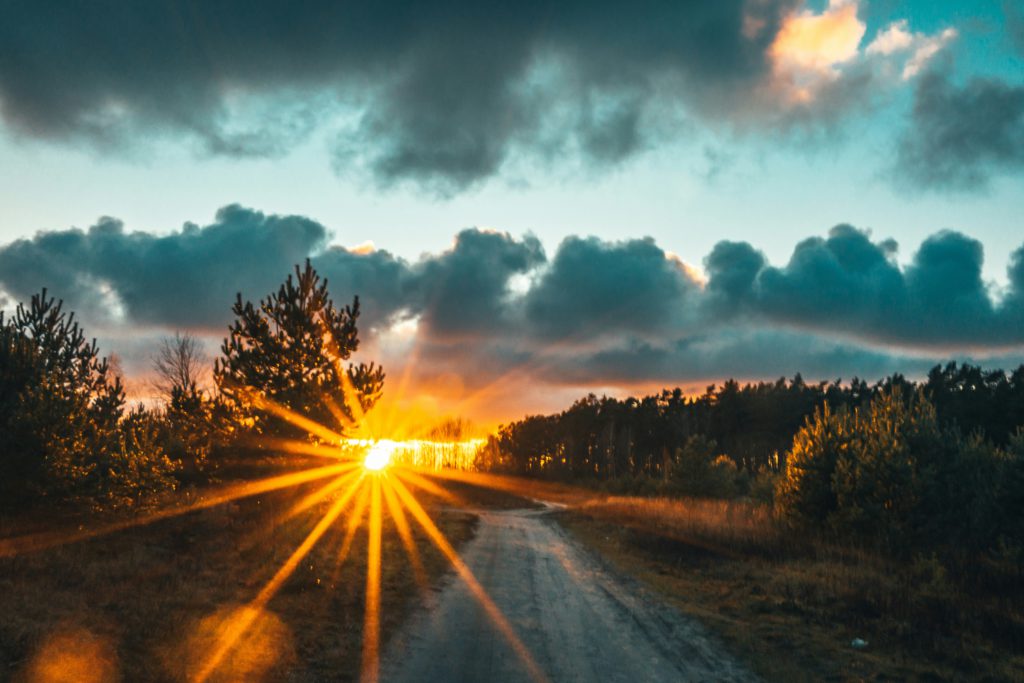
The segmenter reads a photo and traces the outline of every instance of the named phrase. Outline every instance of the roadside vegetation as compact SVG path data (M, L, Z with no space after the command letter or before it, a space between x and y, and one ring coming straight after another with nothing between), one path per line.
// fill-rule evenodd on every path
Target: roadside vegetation
M727 454L705 433L688 434L669 460L616 452L615 446L639 442L608 440L609 449L592 451L606 467L639 466L640 472L586 482L607 492L642 492L648 496L607 496L578 504L562 517L567 526L623 568L657 586L685 610L713 626L771 680L1021 680L1024 676L1024 467L1024 432L998 426L984 407L986 400L1013 402L1020 397L1022 370L1010 376L951 365L936 369L922 387L894 377L866 392L861 403L821 401L792 436L789 448L761 461ZM529 460L520 468L534 476L565 479L568 445L579 443L579 433L551 430L550 469ZM929 388L956 377L968 378L948 392L974 393L975 400L954 400ZM715 395L696 399L713 423L718 404ZM501 430L506 443L530 428L521 423ZM621 422L596 434L606 434L634 428ZM556 426L571 418L570 412L547 420ZM660 417L670 420L672 404L665 402ZM749 449L752 440L733 439ZM940 405L955 407L943 415Z

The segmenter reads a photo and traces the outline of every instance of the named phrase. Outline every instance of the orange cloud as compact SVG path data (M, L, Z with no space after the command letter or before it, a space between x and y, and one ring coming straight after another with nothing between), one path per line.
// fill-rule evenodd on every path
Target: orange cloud
M825 73L830 73L834 66L851 60L858 56L858 48L866 30L866 25L858 17L858 3L841 0L833 0L821 15L808 11L792 15L785 20L770 49L770 54L776 68Z

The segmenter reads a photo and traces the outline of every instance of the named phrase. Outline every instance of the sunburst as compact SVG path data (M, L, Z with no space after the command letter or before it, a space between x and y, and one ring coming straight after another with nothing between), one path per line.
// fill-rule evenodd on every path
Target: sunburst
M372 683L379 679L381 631L381 576L382 546L385 514L391 519L419 586L426 589L426 576L412 532L411 519L443 555L537 682L548 680L512 626L414 494L415 490L459 504L459 498L431 479L433 475L496 488L498 479L466 472L481 441L471 440L452 445L423 439L395 440L377 437L339 360L336 374L342 378L346 397L344 408L328 400L338 428L319 423L267 397L255 387L243 392L254 406L281 419L305 433L306 439L260 438L261 447L279 452L328 460L328 464L210 490L202 500L155 511L142 517L69 532L52 532L0 539L0 557L7 557L81 541L257 495L327 480L295 503L284 515L289 519L326 503L326 511L273 575L243 607L235 610L214 634L199 665L187 675L190 682L203 683L215 676L232 654L247 646L245 641L270 602L329 530L343 524L346 533L335 558L337 572L350 553L354 538L366 519L367 547L364 621L359 680ZM409 431L393 408L377 422L398 432ZM408 384L408 365L400 381L399 392ZM444 458L436 455L441 448L446 449Z

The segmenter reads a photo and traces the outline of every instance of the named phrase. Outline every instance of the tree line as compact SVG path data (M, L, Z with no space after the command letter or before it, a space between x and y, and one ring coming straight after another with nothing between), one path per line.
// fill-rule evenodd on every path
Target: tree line
M923 382L914 382L897 373L871 385L864 380L806 383L799 374L791 379L743 384L731 379L720 385L712 384L700 395L688 396L679 388L663 390L660 394L622 399L589 394L559 414L533 415L501 426L491 443L493 466L512 472L545 477L608 480L627 478L670 479L679 451L709 449L730 461L736 470L752 475L761 471L784 471L793 439L809 417L827 404L833 411L866 405L877 396L897 390L908 396L920 391L934 404L940 423L968 434L977 433L997 445L1005 445L1024 420L1024 364L1010 373L953 362L933 367Z
M279 452L282 440L311 444L317 437L294 423L305 420L326 425L341 435L381 397L385 375L379 365L349 362L358 345L359 299L338 308L328 295L327 284L307 262L284 281L280 288L255 304L238 296L232 309L234 317L212 370L213 387L205 388L199 378L206 360L196 339L184 334L165 341L153 361L157 386L164 399L161 406L128 406L122 380L70 312L44 289L7 318L0 312L0 493L0 512L13 512L45 505L85 505L93 508L135 506L153 494L215 477L218 464L230 456Z

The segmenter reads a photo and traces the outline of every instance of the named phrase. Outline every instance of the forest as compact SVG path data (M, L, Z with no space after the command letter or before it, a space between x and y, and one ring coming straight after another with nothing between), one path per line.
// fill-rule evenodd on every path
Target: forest
M730 379L720 386L712 384L699 396L687 397L681 388L665 389L659 395L621 399L590 394L559 414L532 416L501 426L491 445L500 453L499 466L518 473L559 478L591 478L602 480L669 477L676 452L694 439L712 445L716 455L726 456L738 470L748 473L783 470L796 433L815 412L828 405L832 411L863 406L876 397L897 390L907 397L920 392L934 405L941 425L967 435L977 434L999 446L1005 446L1024 421L1024 364L1010 373L952 362L932 368L924 381L916 382L897 374L871 384L860 378L807 384L800 375L771 382L741 383Z

